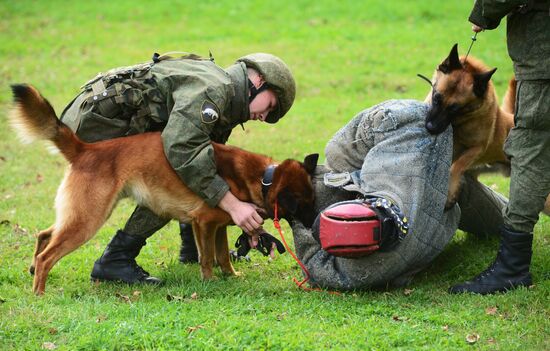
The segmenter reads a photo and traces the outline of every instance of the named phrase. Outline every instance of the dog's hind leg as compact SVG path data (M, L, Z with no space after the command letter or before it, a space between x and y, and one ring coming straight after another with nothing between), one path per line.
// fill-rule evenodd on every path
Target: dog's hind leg
M64 226L59 229L55 229L47 246L35 259L35 273L33 285L33 292L38 295L44 294L45 286L47 278L49 272L56 262L85 243L97 230L104 222L95 221L92 223L76 222Z
M229 252L229 248L227 236L227 228L224 226L217 228L215 242L216 259L219 265L222 272L227 275L236 275L238 276L242 273L235 271L230 260Z
M43 251L35 257L35 273L33 285L33 292L38 295L44 294L48 273L57 261L79 247L93 237L100 227L105 223L115 204L118 192L117 185L109 179L108 181L100 181L103 179L96 174L92 175L82 174L72 174L66 177L59 189L56 200L57 218L49 241Z
M96 203L92 206L77 206L67 217L57 221L48 243L41 253L35 257L35 273L33 285L33 292L38 295L44 294L45 286L48 274L52 267L62 258L82 245L94 236L107 219L113 203L112 199L105 199L105 201Z
M36 235L36 239L35 252L34 251L32 262L30 267L29 268L29 273L34 276L35 268L35 264L36 256L40 254L48 244L51 238L52 233L54 229L54 224L47 229L40 232Z

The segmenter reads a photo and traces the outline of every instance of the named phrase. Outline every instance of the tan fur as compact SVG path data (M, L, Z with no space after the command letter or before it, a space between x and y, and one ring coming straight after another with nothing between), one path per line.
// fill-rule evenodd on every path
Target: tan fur
M514 77L512 77L509 82L508 87L505 94L501 108L506 112L513 115L515 112L516 90L517 92L517 82Z
M442 94L444 105L458 104L468 106L475 106L474 110L456 118L451 122L453 129L453 162L451 166L448 196L446 208L450 208L457 200L460 188L460 179L466 171L485 164L501 163L509 165L509 161L503 150L503 146L506 138L513 125L513 115L498 107L498 100L492 82L489 81L485 97L480 104L474 95L472 88L474 83L473 74L488 72L488 68L480 61L470 56L464 64L464 56L460 59L465 69L454 70L447 74L437 70L433 76L434 88ZM429 102L432 95L428 95L427 101Z
M92 238L107 219L120 197L128 195L160 216L192 223L200 256L201 275L203 279L212 279L214 262L218 263L224 274L237 275L229 259L226 226L232 223L230 215L218 208L211 208L182 182L169 163L164 154L160 133L148 133L89 144L80 141L68 127L58 121L49 103L31 86L13 87L16 103L10 115L12 122L19 134L29 140L38 138L52 141L70 163L56 196L56 220L53 226L39 233L31 269L34 273L33 292L43 295L48 273L57 261ZM261 180L265 168L274 162L271 158L233 147L214 143L215 158L221 176L227 181L233 193L242 201L252 202L261 207L272 209L279 193L290 190L290 184L299 184L292 194L302 203L313 205L313 191L309 175L300 162L292 160L285 161L276 169L268 201L262 197ZM281 211L281 217L286 216L284 207Z

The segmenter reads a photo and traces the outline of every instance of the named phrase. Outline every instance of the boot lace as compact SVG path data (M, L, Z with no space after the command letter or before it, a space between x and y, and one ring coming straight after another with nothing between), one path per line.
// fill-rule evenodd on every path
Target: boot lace
M130 264L135 272L143 276L150 276L150 274L146 271L140 266L139 266L135 260L132 260Z
M484 271L481 273L476 277L475 277L473 281L478 282L485 279L487 277L493 273L499 264L499 260L498 257L500 256L501 252L500 248L497 254L497 257L493 263Z

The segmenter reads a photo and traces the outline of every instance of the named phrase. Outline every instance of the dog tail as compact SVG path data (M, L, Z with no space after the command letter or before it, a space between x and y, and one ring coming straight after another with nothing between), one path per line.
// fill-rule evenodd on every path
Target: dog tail
M9 120L11 125L15 130L22 142L26 143L30 143L36 140L46 140L52 142L54 146L58 149L69 162L72 162L77 155L82 151L84 144L74 133L69 127L64 124L58 119L52 106L33 86L25 84L11 85L14 101L14 105L9 114Z
M512 77L509 82L508 88L503 99L502 109L506 112L512 114L516 113L515 112L516 94L517 86L517 82L515 78L516 77Z

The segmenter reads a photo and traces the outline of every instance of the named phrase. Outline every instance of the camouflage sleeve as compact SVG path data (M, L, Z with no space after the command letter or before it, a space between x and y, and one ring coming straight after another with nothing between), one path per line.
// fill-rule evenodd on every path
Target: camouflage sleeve
M469 17L469 21L485 29L494 29L498 27L502 18L507 15L519 6L524 4L528 1L522 0L476 0L473 8Z
M164 150L168 160L176 172L187 186L207 202L212 207L216 206L229 189L227 184L217 173L213 150L210 137L217 124L220 114L220 107L225 106L226 100L223 94L215 94L210 90L192 88L193 84L188 84L179 89L175 90L172 94L174 105L171 111L168 122L162 134ZM214 110L213 114L202 114L205 109Z

